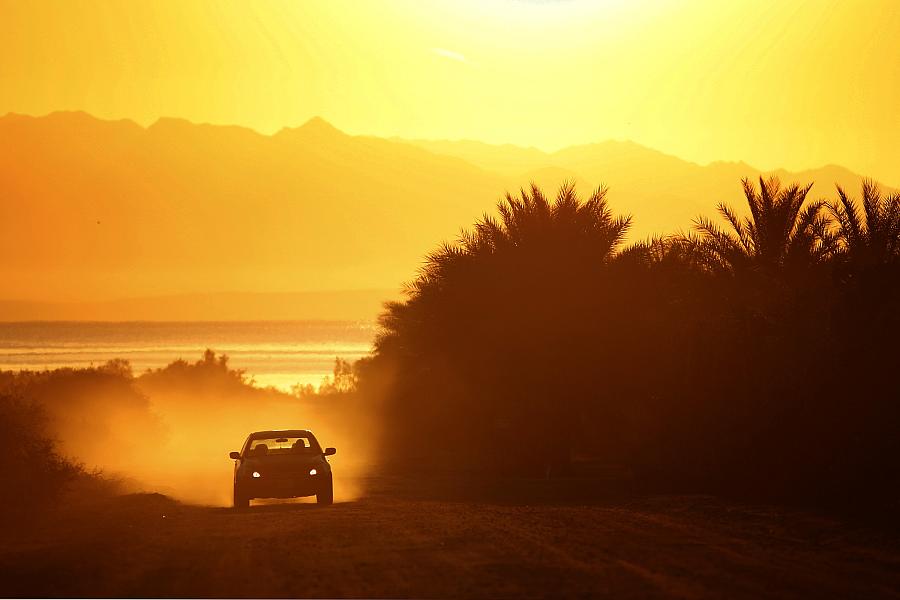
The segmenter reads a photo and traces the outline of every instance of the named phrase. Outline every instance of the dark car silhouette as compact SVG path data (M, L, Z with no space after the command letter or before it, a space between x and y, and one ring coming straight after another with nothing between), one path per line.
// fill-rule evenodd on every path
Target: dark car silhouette
M333 504L333 483L331 466L325 457L336 454L335 448L322 449L312 432L307 430L282 430L278 431L261 431L250 434L240 452L231 452L230 457L235 460L234 473L234 507L247 508L252 498L289 498L315 495L319 504Z

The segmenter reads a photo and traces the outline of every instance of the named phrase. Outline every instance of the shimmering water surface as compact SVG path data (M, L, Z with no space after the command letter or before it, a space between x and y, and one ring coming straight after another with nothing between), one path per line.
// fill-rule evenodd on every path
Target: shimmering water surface
M198 361L206 348L228 354L231 367L243 369L261 386L274 386L287 391L296 383L319 384L324 376L330 374L336 357L353 361L369 353L375 333L375 323L354 321L299 321L265 322L125 322L121 323L47 322L0 323L0 370L10 370L97 366L113 358L129 359L136 375L149 368L160 368L179 358L191 361Z

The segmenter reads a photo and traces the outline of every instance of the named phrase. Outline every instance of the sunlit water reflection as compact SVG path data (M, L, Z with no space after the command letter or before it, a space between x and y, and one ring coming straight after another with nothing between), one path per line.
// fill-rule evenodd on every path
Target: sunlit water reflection
M98 366L111 359L120 358L130 361L136 376L147 369L163 367L176 359L197 361L206 348L229 355L232 368L244 369L258 386L273 386L288 392L294 384L319 384L324 376L330 374L336 357L352 361L369 353L375 333L375 323L356 321L295 321L281 322L263 321L259 322L135 322L111 323L49 322L0 323L0 370L11 370Z

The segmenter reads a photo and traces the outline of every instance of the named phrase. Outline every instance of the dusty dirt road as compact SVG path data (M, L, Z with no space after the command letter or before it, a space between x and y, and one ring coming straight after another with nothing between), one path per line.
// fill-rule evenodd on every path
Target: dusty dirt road
M322 508L312 504L289 503L255 506L246 511L181 505L157 494L119 497L88 509L63 511L28 535L6 536L0 550L0 596L243 597L539 597L816 598L829 597L854 598L900 597L900 546L892 536L825 517L782 509L734 505L706 497L666 497L577 501L535 497L525 501L459 499L451 501L413 495L385 482L369 482L370 492L360 500Z

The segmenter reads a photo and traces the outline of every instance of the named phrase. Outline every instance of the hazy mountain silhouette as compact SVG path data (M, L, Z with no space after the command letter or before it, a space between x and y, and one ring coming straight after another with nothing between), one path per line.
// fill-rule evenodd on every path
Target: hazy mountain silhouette
M783 170L762 171L742 162L716 162L703 166L627 141L610 141L569 147L550 153L531 148L463 141L412 140L411 142L436 153L456 156L482 168L500 173L516 188L533 179L541 187L555 189L563 178L573 179L581 194L587 194L602 183L610 188L609 203L616 211L632 214L634 218L630 239L639 239L680 228L687 229L700 213L710 213L718 202L734 202L742 197L739 181L744 177L757 178L760 174L775 175L784 181L814 182L810 197L835 197L835 183L850 189L859 189L862 176L835 164L799 172Z
M145 129L129 121L102 121L81 113L57 113L40 118L9 115L0 119L0 185L3 215L0 221L0 251L5 258L0 269L7 299L79 301L230 290L278 292L396 288L413 273L420 253L438 238L455 236L459 225L492 204L504 186L503 179L455 158L438 156L412 145L343 134L320 119L267 137L244 128L198 125L176 119L162 119Z
M91 302L231 290L273 293L330 290L394 289L414 275L422 253L492 207L504 192L532 181L553 190L562 179L573 179L579 189L608 184L612 209L634 215L631 240L688 227L699 213L710 213L719 201L733 202L741 197L740 178L760 173L744 163L718 163L701 166L628 142L603 142L546 153L536 149L468 142L407 141L347 135L320 118L267 136L242 127L205 125L167 117L145 128L127 120L105 121L80 112L60 112L37 118L12 114L0 118L0 251L5 300ZM833 183L858 190L860 177L839 166L800 173L777 172L785 181L816 181L810 197L833 196ZM160 318L166 318L164 302L160 304Z

